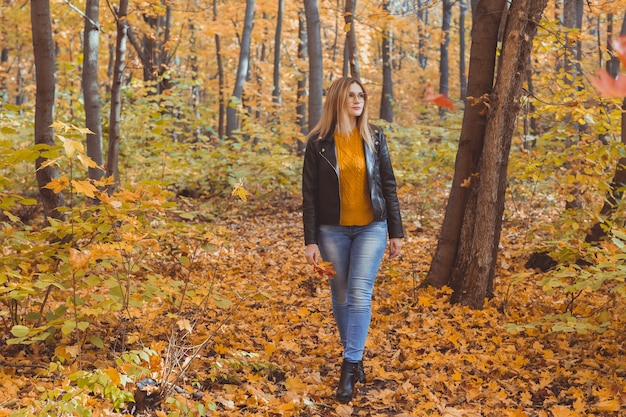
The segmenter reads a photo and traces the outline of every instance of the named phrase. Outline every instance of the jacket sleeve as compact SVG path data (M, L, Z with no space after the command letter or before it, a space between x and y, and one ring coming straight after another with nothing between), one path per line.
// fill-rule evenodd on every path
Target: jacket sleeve
M379 152L379 167L383 196L385 200L387 213L388 230L389 238L400 238L404 237L401 215L397 193L396 181L392 166L388 148L385 136L382 130L378 130L380 143Z
M318 243L317 222L318 224L317 209L318 190L319 184L318 178L319 160L316 154L316 148L313 139L309 139L305 152L302 174L303 221L305 245Z

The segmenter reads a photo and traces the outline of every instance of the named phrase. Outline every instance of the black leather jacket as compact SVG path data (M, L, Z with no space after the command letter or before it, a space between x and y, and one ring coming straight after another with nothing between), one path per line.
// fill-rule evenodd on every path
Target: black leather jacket
M329 135L322 139L312 138L308 141L305 153L302 180L304 236L306 245L318 243L318 227L323 224L336 225L340 223L340 210L339 171L337 162L334 135ZM396 182L384 133L379 127L371 126L376 151L371 150L364 142L367 173L370 195L374 212L374 221L387 220L389 238L400 238L404 236L399 204L396 191Z

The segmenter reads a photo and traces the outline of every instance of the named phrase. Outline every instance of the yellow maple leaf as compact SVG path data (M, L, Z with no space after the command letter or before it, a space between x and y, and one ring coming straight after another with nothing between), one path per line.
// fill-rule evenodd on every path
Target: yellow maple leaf
M618 400L614 399L605 399L593 405L593 409L597 410L595 411L605 412L620 411L621 407L620 403Z
M90 257L89 251L81 251L74 248L70 248L69 255L69 261L72 271L75 272L86 267L89 263Z
M72 180L72 184L77 193L83 194L91 198L95 198L95 193L99 190L88 180Z
M232 192L232 196L234 196L239 197L242 201L247 202L247 197L249 193L243 186L243 180L240 180L234 187Z
M89 156L79 153L77 157L81 163L85 168L94 168L98 167L98 164L94 161Z
M53 190L55 194L57 194L67 188L69 184L69 179L65 176L62 177L53 179L50 182L44 186L44 188L52 189Z
M84 152L84 148L83 144L77 141L65 138L61 136L59 136L63 144L66 154L68 157L72 157L76 152L82 153Z

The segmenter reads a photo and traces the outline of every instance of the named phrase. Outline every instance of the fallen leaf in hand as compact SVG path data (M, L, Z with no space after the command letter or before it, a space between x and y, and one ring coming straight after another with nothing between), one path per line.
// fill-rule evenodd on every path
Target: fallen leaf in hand
M323 261L318 264L314 264L313 266L315 270L319 275L323 276L327 276L331 278L333 278L336 273L333 267L331 262L325 262Z

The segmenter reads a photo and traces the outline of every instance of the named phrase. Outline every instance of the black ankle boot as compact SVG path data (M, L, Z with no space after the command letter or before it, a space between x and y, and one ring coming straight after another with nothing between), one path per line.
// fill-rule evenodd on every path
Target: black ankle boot
M366 378L364 369L363 365L363 361L359 361L358 364L358 375L357 373L358 379L357 379L360 383L365 384L366 382Z
M355 363L344 360L342 364L339 385L336 392L336 399L343 404L350 402L352 400L354 393L354 388L355 382L360 381L359 362Z

